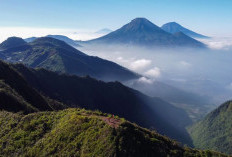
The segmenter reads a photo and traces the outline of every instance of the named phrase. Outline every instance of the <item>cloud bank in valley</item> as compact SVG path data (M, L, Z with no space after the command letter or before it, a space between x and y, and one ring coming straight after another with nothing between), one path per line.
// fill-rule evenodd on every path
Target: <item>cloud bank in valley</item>
M131 70L143 75L144 76L140 78L136 81L145 84L152 85L156 81L160 81L181 89L198 94L203 95L210 96L214 96L216 104L220 104L227 99L231 99L232 91L230 85L232 81L232 77L231 70L232 64L231 60L232 56L232 49L225 49L223 45L222 45L221 49L198 50L180 49L152 49L144 48L133 46L125 46L125 47L118 45L111 46L107 45L97 46L86 46L79 49L90 55L97 56L113 61ZM212 39L209 40L213 41Z
M219 50L228 50L232 49L232 37L212 37L214 38L204 39L199 39L199 40L207 45L208 45L209 48Z

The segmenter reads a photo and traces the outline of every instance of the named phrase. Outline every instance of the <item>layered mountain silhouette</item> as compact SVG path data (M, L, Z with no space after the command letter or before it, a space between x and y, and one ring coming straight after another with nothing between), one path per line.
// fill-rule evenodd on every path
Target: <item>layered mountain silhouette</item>
M113 82L107 83L93 79L89 77L81 77L57 74L57 73L41 69L36 70L30 69L21 64L11 65L1 62L0 68L3 72L0 80L5 81L7 85L19 94L18 98L23 98L13 101L8 101L5 97L1 97L1 109L16 112L22 111L27 113L37 111L56 110L69 107L84 108L94 110L99 110L103 112L114 114L123 117L144 127L156 129L159 133L166 135L187 144L192 145L185 128L187 125L191 124L191 121L187 114L184 110L175 107L159 98L155 98L149 97L137 91L127 87L118 82ZM6 81L12 79L13 85L7 82ZM27 109L27 106L32 106L31 109ZM26 103L20 104L25 100L29 105ZM14 109L19 107L17 106L23 106L16 110Z
M66 36L60 35L48 35L45 37L49 37L57 39L65 42L71 46L76 47L81 47L81 45L77 44L77 42L76 41L71 39ZM25 41L29 43L30 42L32 42L38 38L36 37L32 37L24 39Z
M52 38L47 37L39 38L33 41L34 42L27 43L22 39L14 37L7 40L3 42L0 46L1 51L0 52L2 59L9 62L19 62L24 64L33 68L43 68L57 72L62 73L66 73L73 74L81 76L89 75L96 78L108 81L113 80L118 80L120 81L134 79L140 76L123 67L115 63L93 56L89 56L78 50L69 45L63 41Z
M108 34L102 37L88 41L87 42L87 43L96 44L119 44L147 46L162 47L189 47L200 48L204 48L205 46L204 44L196 40L189 37L189 38L183 35L174 35L163 30L148 20L144 18L136 18L129 23L125 25L119 29Z
M189 128L189 132L193 140L194 146L198 148L205 149L211 149L229 154L232 154L232 131L231 133L232 127L232 120L231 122L232 116L232 101L227 101L229 102L226 102L210 113L202 120L195 124Z
M171 22L164 24L161 28L165 31L170 33L173 34L181 32L190 37L195 38L209 38L209 37L199 34L188 29L175 22Z

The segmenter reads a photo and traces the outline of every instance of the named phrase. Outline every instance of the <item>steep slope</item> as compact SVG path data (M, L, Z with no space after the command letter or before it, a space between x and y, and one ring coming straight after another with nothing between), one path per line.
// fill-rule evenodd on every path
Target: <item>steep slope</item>
M195 38L209 38L209 37L199 34L188 29L175 22L171 22L164 24L161 28L165 31L169 33L174 34L180 32L184 33L185 34L190 37Z
M23 111L21 112L28 113L40 111L38 109L34 107L30 104L26 102L24 98L20 95L13 89L8 85L3 82L5 81L0 80L0 110L4 110L14 112L18 112Z
M57 100L66 104L70 107L81 107L93 110L97 109L107 113L111 113L124 117L145 127L150 128L154 128L161 133L167 135L184 143L192 144L185 129L187 125L191 124L191 121L187 114L181 109L179 109L168 103L158 98L151 98L125 86L118 82L113 82L107 83L93 79L89 77L82 77L63 75L59 75L53 72L50 72L42 69L38 70L29 69L22 65L15 65L14 67L22 74L29 84L42 93L48 96L53 99Z
M82 76L89 75L96 78L108 81L113 80L120 80L118 81L134 79L138 77L138 75L119 65L115 63L96 57L87 55L70 46L64 42L53 38L37 38L34 42L28 43L19 47L15 47L10 49L7 49L1 52L0 53L5 57L1 57L6 61L11 62L20 62L34 68L38 67L39 68L44 68L53 71L61 73L66 73L78 75ZM16 44L12 43L12 47Z
M231 122L232 116L232 102L228 101L215 110L209 114L201 121L200 121L189 128L189 132L193 140L194 146L198 148L205 149L211 149L229 154L232 154L232 131L231 133L232 127L232 120Z
M0 154L4 156L78 156L82 157L86 156L123 157L133 156L134 157L145 157L156 156L163 157L167 156L178 157L191 157L195 156L202 157L226 157L226 155L210 151L201 151L188 148L182 148L175 142L154 132L141 128L123 119L104 117L108 115L101 113L75 109L69 109L64 111L54 112L42 112L25 116L24 115L14 114L7 112L0 112L0 127L2 128L0 131ZM117 126L113 125L113 122L117 122Z
M198 43L199 42L194 39L190 40L186 38L184 44L182 38L177 36L173 36L172 34L168 33L148 20L144 18L136 18L129 23L125 25L119 29L104 36L93 40L87 41L87 43L96 44L120 44L133 45L161 47L177 47L181 46L186 47L195 47L196 43ZM198 48L202 48L205 47L203 43L202 45L198 45ZM185 44L188 43L187 45Z
M11 66L7 64L0 61L0 108L1 110L5 110L15 112L24 111L22 112L28 113L38 111L52 110L56 108L55 106L54 106L43 96L30 86L28 84L22 76Z

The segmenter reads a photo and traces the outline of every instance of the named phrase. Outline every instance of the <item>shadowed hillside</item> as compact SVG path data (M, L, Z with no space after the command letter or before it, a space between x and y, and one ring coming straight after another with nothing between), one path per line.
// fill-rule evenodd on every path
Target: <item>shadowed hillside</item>
M11 65L4 63L0 60L0 109L1 109L14 112L24 111L22 112L28 113L38 111L52 110L54 109L65 108L61 106L60 107L60 103L56 103L54 104L42 95L29 85L26 81Z
M231 133L232 127L232 120L231 122L232 116L232 102L228 101L220 106L220 107L216 109L209 114L202 120L195 124L189 128L189 132L193 140L194 146L198 148L205 149L211 149L229 154L232 154L232 131Z

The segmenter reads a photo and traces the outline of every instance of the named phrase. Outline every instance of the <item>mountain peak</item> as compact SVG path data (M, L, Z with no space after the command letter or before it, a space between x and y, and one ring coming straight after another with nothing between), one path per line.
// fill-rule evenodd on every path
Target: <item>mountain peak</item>
M155 29L153 28L157 29L161 29L160 28L147 19L145 18L136 18L131 21L131 22L124 26L128 26L129 28L133 28L137 29L147 27L145 28Z
M2 49L2 50L11 48L23 45L27 44L26 43L22 38L16 37L9 37L7 40L3 41L0 45L0 49Z
M75 48L64 41L57 39L53 37L41 37L34 40L34 41L29 44L34 45L42 46L44 49L44 47L48 47L52 48L51 47L55 49L59 48L64 49L70 52L78 53L80 55L87 55L82 52L76 49Z
M56 39L52 37L41 37L36 39L31 43L34 44L47 45L51 45L58 46L63 48L67 48L68 47L72 48L72 47L63 41L58 39Z
M174 34L180 32L181 32L190 37L195 38L208 38L208 37L197 33L190 30L184 27L178 23L176 22L170 22L165 24L161 27L164 31L165 31L169 33Z
M170 22L166 24L165 24L161 27L165 26L163 27L167 26L170 26L178 28L185 28L183 26L178 23L174 21L175 22Z
M141 17L140 17L133 19L132 22L145 22L149 21L150 22L148 19Z
M166 23L165 25L171 24L172 25L180 25L180 24L174 21L172 22Z

